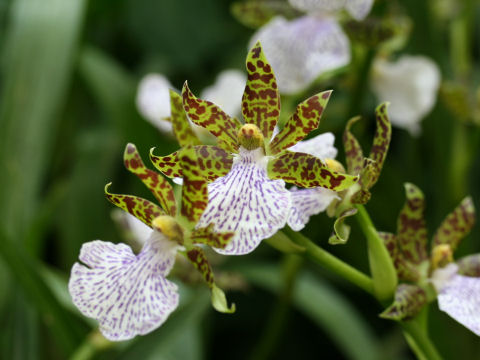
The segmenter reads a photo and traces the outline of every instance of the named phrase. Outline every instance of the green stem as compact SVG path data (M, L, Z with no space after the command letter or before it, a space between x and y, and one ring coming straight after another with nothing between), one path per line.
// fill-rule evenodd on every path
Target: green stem
M257 360L273 358L272 356L281 337L289 316L291 300L294 289L296 278L303 262L303 258L295 255L286 255L283 265L284 281L284 288L270 314L269 319L265 327L258 346L252 355L251 360Z
M87 336L85 340L75 351L70 358L70 360L89 360L95 357L98 353L103 351L111 347L114 343L104 338L98 330L94 330Z
M440 360L442 359L440 355L431 341L426 332L422 328L417 320L417 319L400 323L404 331L407 342L416 355L418 359L435 360Z
M374 295L373 281L368 276L349 265L315 244L312 241L301 234L290 229L286 228L284 231L295 243L305 248L305 253L308 258L322 266L328 269L351 282L370 294Z
M370 218L370 217L363 205L356 205L358 212L356 217L364 234L367 238L369 262L373 281L374 293L379 301L383 301L390 300L394 295L398 282L396 271L391 258L385 246L384 242L378 233Z

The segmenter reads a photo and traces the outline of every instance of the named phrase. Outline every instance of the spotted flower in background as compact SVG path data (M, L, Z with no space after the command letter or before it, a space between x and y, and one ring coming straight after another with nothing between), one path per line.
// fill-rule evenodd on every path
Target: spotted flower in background
M440 72L437 65L430 59L424 56L414 56L404 55L394 62L381 58L376 59L373 64L371 76L371 86L373 91L380 101L390 101L391 105L389 109L392 124L398 127L406 129L413 135L419 135L421 130L420 126L420 122L432 109L435 104L441 79Z
M285 181L304 188L322 187L335 191L346 189L357 181L357 177L338 173L330 169L320 158L304 153L287 150L313 130L318 127L321 115L332 91L322 92L306 100L299 105L282 130L272 138L280 112L280 98L273 70L267 61L259 42L249 53L246 61L248 78L242 100L242 110L245 124L229 116L214 103L196 98L185 83L182 94L184 109L190 119L196 124L204 127L218 138L218 146L196 146L200 167L205 177L211 182L208 187L210 201L197 226L205 226L213 222L215 231L234 231L235 235L231 242L223 249L216 249L219 253L230 254L245 254L254 250L262 239L270 237L286 224L290 216L292 204L291 194L285 187ZM184 177L178 163L178 152L162 157L152 154L151 159L155 166L166 175L172 177ZM297 204L298 211L303 211L303 207L311 204Z
M194 244L204 244L223 249L233 236L233 232L214 233L211 224L194 228L207 205L208 197L206 182L196 169L197 159L195 151L190 147L185 147L179 155L179 160L184 177L180 210L178 212L172 187L163 176L146 168L134 145L128 143L124 156L125 165L128 170L138 176L150 190L161 206L136 196L112 194L108 192L109 183L104 190L109 201L134 216L152 229L149 235L138 254L134 254L131 248L123 244L115 244L98 240L83 244L79 258L82 263L73 264L69 285L69 289L73 302L84 315L97 319L103 336L111 340L126 340L149 332L160 326L177 306L179 297L176 285L166 278L174 265L176 253L182 253L203 276L212 292L212 304L218 310L224 312L234 312L234 307L228 308L224 293L215 284L212 270L202 249Z
M337 13L344 9L354 18L358 20L364 19L369 13L373 0L351 0L335 1L323 0L319 1L301 0L289 0L290 6L307 14L290 21L280 16L273 18L253 35L250 46L260 39L264 48L265 52L277 74L279 88L282 93L289 94L296 93L304 89L323 73L349 64L351 58L349 41L337 20Z
M170 120L171 109L170 90L174 88L166 77L160 74L152 73L143 77L139 84L136 99L137 108L140 114L163 133L169 133L173 130ZM235 69L229 69L221 72L218 76L215 83L209 87L205 88L201 96L206 99L216 103L223 107L227 113L233 116L238 116L240 113L240 104L238 100L242 93L246 77L243 72ZM198 131L198 127L193 126L194 131Z
M430 257L427 250L427 232L424 216L425 202L421 190L413 184L405 183L406 202L398 217L397 228L397 234L380 233L392 258L400 280L408 283L401 284L397 289L394 302L381 316L389 319L400 320L414 317L428 301L433 301L436 296L431 296L426 284L431 283L436 292L439 308L443 311L478 335L480 335L480 254L472 255L453 262L453 253L461 241L471 230L475 221L475 210L471 198L467 197L449 214L441 224L433 237Z

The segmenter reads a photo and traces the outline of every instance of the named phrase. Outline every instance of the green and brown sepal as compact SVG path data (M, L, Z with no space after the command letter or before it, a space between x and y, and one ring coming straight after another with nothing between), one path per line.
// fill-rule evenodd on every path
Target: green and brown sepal
M400 284L396 289L394 301L385 311L380 314L380 317L387 319L399 321L408 320L414 318L421 310L427 302L427 293L420 287L415 285L405 284Z
M201 143L193 131L190 124L183 107L183 103L182 96L178 94L174 91L170 90L171 119L173 132L180 146L182 147L190 145L200 145Z

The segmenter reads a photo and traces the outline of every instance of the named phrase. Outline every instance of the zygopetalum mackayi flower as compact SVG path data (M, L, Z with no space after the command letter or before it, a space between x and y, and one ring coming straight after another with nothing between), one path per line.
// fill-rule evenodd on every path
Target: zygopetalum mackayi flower
M371 195L370 190L378 180L387 155L391 138L391 125L387 111L388 103L382 103L375 109L376 129L372 146L368 157L365 157L359 142L351 131L351 127L362 118L356 117L349 120L345 129L343 136L343 140L348 174L353 175L359 175L360 179L356 184L341 194L341 200L332 204L329 210L331 215L335 214L337 218L334 225L334 232L328 241L332 244L344 244L348 239L350 231L350 227L344 222L347 217L355 215L357 211L354 204L366 204L370 199Z
M437 298L440 309L478 335L480 335L480 254L470 255L453 263L453 253L462 239L469 233L475 222L475 209L471 198L467 197L445 218L433 236L430 255L427 249L427 232L424 216L425 203L423 194L419 188L412 184L405 183L406 202L398 217L396 235L389 233L380 233L393 260L399 280L404 282L398 286L393 304L382 313L381 317L397 320L405 320L416 316L425 304Z
M234 306L228 308L224 292L216 286L211 268L203 250L198 245L203 244L223 249L232 237L233 232L213 233L213 224L194 228L208 204L207 183L199 171L197 155L193 147L186 147L177 155L184 179L180 209L178 209L172 186L161 174L146 168L134 144L127 144L124 155L124 162L127 169L139 177L154 195L160 205L135 196L113 194L108 191L110 184L105 187L105 195L110 202L134 216L152 229L151 233L139 253L135 254L129 246L96 240L83 245L79 257L83 264L77 263L73 266L69 283L69 291L76 306L84 315L98 320L101 331L105 337L111 340L124 340L150 332L162 324L177 306L179 298L177 286L166 278L173 267L177 253L184 255L202 275L212 293L212 304L216 310L223 312L234 312Z
M292 147L310 132L318 127L322 113L331 95L331 91L322 92L309 98L298 105L295 112L275 136L274 132L280 113L280 96L273 71L263 53L261 45L257 43L248 54L246 62L248 78L242 100L242 112L245 124L230 116L213 103L196 98L185 83L182 93L183 107L187 115L196 124L204 127L219 139L217 146L200 145L194 147L198 157L199 171L208 181L209 203L196 226L202 227L212 223L216 231L235 231L232 241L224 249L215 248L218 252L226 254L245 254L254 250L262 239L269 238L288 223L305 222L305 213L310 213L315 204L301 200L302 190L291 192L285 188L285 181L304 188L322 187L334 191L342 191L356 183L359 177L334 171L318 157L302 152L289 151ZM179 161L179 151L164 157L156 156L151 151L151 159L155 167L170 177L184 177Z

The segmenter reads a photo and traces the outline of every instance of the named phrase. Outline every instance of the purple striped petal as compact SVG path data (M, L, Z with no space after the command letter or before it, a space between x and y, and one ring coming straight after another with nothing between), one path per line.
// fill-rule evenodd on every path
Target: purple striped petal
M238 157L234 159L231 171L225 176L219 178L212 183L208 185L209 195L209 203L196 228L205 227L213 223L216 231L222 232L229 231L234 231L235 235L225 249L215 249L219 254L240 255L249 253L257 247L262 239L268 238L285 226L290 211L291 201L289 191L285 189L285 184L283 180L270 180L267 175L266 168L267 157L263 156L263 149L247 150L241 147Z
M301 141L289 148L288 150L295 152L300 152L309 154L321 159L323 161L328 158L333 159L335 158L338 152L334 145L335 137L333 133L327 132L316 136L310 139Z
M288 224L294 231L301 231L308 222L311 216L315 215L325 210L334 199L339 199L337 193L331 190L323 188L300 189L294 188L290 189L292 200L292 209L288 219Z
M480 336L480 278L469 277L458 275L454 275L441 289L438 295L438 300L439 308L460 323L476 334Z
M280 91L285 94L292 94L303 90L323 73L347 65L350 61L350 48L348 39L335 19L304 16L292 21L288 21L281 17L276 17L253 35L250 45L255 44L258 40L262 43L262 47L275 73Z
M132 252L131 248L123 244L115 244L98 240L87 243L82 246L79 258L85 265L76 262L72 269L69 284L69 289L73 302L84 315L98 320L101 332L109 340L117 341L130 339L137 335L142 335L152 331L161 325L178 305L178 297L177 286L165 278L173 266L178 245L168 239L162 234L158 232L153 232L138 256Z

